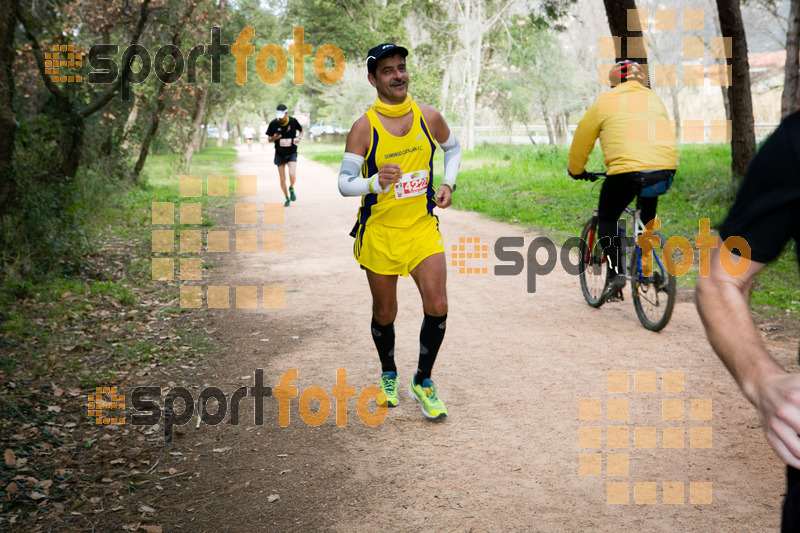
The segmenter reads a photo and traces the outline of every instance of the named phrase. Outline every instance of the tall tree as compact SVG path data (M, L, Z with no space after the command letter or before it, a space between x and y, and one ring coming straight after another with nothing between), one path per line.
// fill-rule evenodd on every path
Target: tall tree
M791 0L787 33L786 38L786 54L784 87L783 89L781 105L781 118L784 118L799 108L800 108L800 0Z
M162 119L162 114L166 108L167 100L167 92L168 84L159 82L155 100L155 108L152 115L151 120L140 148L139 156L133 170L134 181L138 184L140 183L140 175L146 161L151 143L157 132ZM175 26L171 40L171 44L179 48L182 29L188 26L197 5L196 0L190 0L181 19L175 22Z
M728 91L730 102L732 129L731 149L732 165L732 173L734 181L739 181L744 174L755 149L754 123L746 36L740 10L739 0L717 0L717 4L721 31L722 35L731 39L732 45L732 57L728 59L728 64L732 71L732 82Z
M629 13L630 10L637 10L635 0L604 0L606 12L612 36L620 37L621 45L621 51L620 56L617 61L628 59L635 61L641 64L647 63L647 57L638 57L643 54L636 54L637 51L629 47L629 38L642 38L644 28L641 27L639 19L633 13Z
M16 120L13 108L14 91L13 60L15 56L14 45L14 31L17 21L18 0L10 0L0 3L0 129L3 133L0 137L0 213L5 211L6 204L13 195L15 184L13 173L13 163L14 143L16 128Z
M121 87L122 79L127 77L130 72L131 61L122 66L122 71L110 88L81 107L76 102L66 88L61 87L52 81L50 75L46 73L45 56L35 32L41 24L33 14L19 9L16 16L23 26L25 35L32 47L37 68L44 85L58 103L60 109L63 132L61 147L61 159L58 170L53 174L56 179L75 176L79 166L84 147L85 119L103 109L112 99ZM131 44L138 44L148 17L150 0L143 0L130 39Z
M466 149L471 150L475 148L475 125L478 93L480 87L482 71L484 67L484 35L498 24L503 23L514 0L507 0L493 9L487 5L483 0L451 0L455 3L459 24L458 39L465 57L464 67L465 71L464 86L466 102L466 109L462 134ZM489 6L495 6L492 2Z

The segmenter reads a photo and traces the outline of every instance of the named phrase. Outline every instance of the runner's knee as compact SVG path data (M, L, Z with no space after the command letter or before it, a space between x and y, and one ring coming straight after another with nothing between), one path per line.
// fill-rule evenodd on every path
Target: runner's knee
M395 301L393 305L391 302L381 303L375 302L373 305L373 316L378 323L382 325L387 325L394 322L397 314L397 305Z
M448 303L445 295L436 295L438 296L428 298L423 303L424 312L432 316L444 316L448 311Z

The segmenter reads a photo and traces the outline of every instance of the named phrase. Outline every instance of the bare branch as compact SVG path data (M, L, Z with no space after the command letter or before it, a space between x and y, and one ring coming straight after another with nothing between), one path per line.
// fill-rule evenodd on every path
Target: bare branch
M26 18L31 17L20 8L17 13L18 18L22 24L26 37L30 42L33 49L36 62L40 75L46 87L56 98L60 102L64 103L68 101L67 97L45 72L45 63L44 56L37 38L33 33Z
M125 71L130 69L130 63L123 66L123 71L105 94L79 111L79 114L84 118L88 117L101 109L113 98L120 87ZM148 17L148 6L151 0L144 0L140 9L140 16L138 22L131 39L131 44L137 44L142 33Z

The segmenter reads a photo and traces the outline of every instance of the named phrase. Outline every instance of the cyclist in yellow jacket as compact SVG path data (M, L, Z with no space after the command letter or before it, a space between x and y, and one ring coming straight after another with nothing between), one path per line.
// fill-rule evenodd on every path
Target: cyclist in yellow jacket
M598 137L604 155L607 177L601 189L598 210L598 230L600 241L610 266L609 279L601 299L605 300L625 286L625 277L619 274L621 262L617 243L617 221L628 204L641 192L637 185L639 177L647 175L649 181L664 179L668 188L679 163L673 127L663 103L656 93L645 87L646 75L638 63L628 60L617 63L611 70L609 76L613 88L603 93L589 108L577 127L569 154L568 174L577 180L586 178L585 165ZM641 194L641 219L645 224L655 218L658 197Z

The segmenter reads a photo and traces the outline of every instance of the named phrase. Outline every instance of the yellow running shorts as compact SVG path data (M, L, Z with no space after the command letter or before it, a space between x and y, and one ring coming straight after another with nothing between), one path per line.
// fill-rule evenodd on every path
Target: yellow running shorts
M361 267L382 275L398 275L407 276L418 264L431 255L444 252L443 240L438 227L438 219L434 217L427 217L420 222L409 228L396 228L374 223L359 228L354 247L354 255Z

